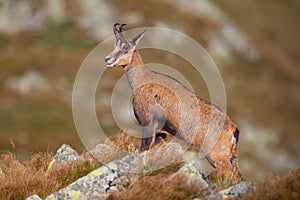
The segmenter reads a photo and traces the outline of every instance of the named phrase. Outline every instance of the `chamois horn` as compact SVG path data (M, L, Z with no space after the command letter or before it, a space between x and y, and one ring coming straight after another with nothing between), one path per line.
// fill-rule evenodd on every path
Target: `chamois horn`
M113 26L113 30L116 40L118 41L120 38L118 27L118 26L122 24L118 23L115 23Z
M126 24L115 23L113 27L113 31L115 35L117 41L120 40L122 40L123 42L124 38L124 37L122 33L122 29Z

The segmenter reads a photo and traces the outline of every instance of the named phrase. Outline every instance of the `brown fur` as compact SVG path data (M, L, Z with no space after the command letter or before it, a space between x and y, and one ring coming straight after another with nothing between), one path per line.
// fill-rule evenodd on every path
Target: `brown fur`
M136 44L127 41L123 38L122 42L119 40L114 50L105 60L114 59L114 66L121 65L126 72L128 81L133 91L133 104L135 116L143 128L141 150L147 150L153 144L155 135L160 131L165 131L175 136L179 137L187 143L196 147L204 153L211 165L217 169L216 175L232 179L235 182L240 181L242 176L238 168L238 164L237 160L238 154L237 149L238 135L238 131L236 126L227 115L226 115L218 108L207 101L201 98L174 79L166 75L150 71L145 67L139 52L135 50ZM123 43L129 44L131 48L126 54L121 55L117 58L114 58L115 52L119 52L122 49ZM140 34L138 40L142 37Z

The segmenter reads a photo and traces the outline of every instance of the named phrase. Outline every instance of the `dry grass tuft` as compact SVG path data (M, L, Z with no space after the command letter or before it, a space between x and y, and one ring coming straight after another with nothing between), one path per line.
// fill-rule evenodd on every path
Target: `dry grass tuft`
M208 189L203 188L197 184L188 182L187 176L183 175L178 175L171 179L169 177L175 173L183 164L182 162L176 162L166 167L161 169L154 172L143 177L142 176L132 185L125 191L115 192L109 195L108 198L109 200L120 199L126 200L127 199L163 199L191 199L197 197L203 197L209 193Z
M24 199L31 195L36 194L43 198L56 191L66 186L95 169L102 165L97 160L87 155L84 159L71 163L62 164L49 170L48 167L53 155L49 153L38 153L31 156L31 158L23 162L19 162L13 153L6 152L1 155L0 166L1 170L0 177L0 199ZM107 198L111 200L116 199L191 199L197 197L202 198L209 194L208 190L194 183L188 182L186 177L179 175L172 179L168 178L173 174L184 164L180 161L172 164L166 167L143 176L142 174L137 178L134 184L128 185L125 191L116 192L109 195ZM243 199L300 199L300 166L281 177L273 177L257 183L257 189L243 197Z
M116 147L117 147L125 151L132 153L137 153L139 150L141 142L141 138L138 138L127 134L127 133L120 131L116 136L108 139L105 143L110 144L111 141ZM152 151L154 151L158 148L165 145L169 142L174 138L167 135L166 134L166 138L157 143L153 146L151 148Z
M300 199L300 167L297 168L292 170L288 173L285 175L281 177L272 177L262 181L257 184L256 190L244 196L243 199L248 200L257 199Z
M0 163L0 166L4 174L0 178L0 187L1 199L23 199L32 194L36 193L40 194L50 185L44 175L46 173L48 164L51 159L51 154L43 153L36 154L29 160L23 163L23 164L19 162L13 154L9 153L2 154L3 159Z
M134 152L139 150L139 148L141 140L140 138L137 138L129 135L123 132L119 132L116 136L116 137L111 139L110 142L112 141L117 147L123 150L132 153L136 153Z
M180 176L180 175L173 179L168 179L169 176L165 174L156 174L158 175L144 177L143 179L136 183L135 183L133 187L126 191L120 192L115 192L108 196L107 200L121 199L125 200L134 199L162 199L160 200L169 199L192 199L198 197L204 196L208 194L208 192L205 188L201 188L198 184L188 183L187 179L184 175Z
M48 170L48 166L53 156L52 154L48 153L39 153L32 155L32 157L26 161L22 163L17 160L15 156L11 153L4 153L0 162L0 166L3 173L0 177L0 199L24 199L31 195L36 194L43 198L52 193L66 186L94 169L98 168L101 164L97 160L86 159L72 163L66 163L52 169Z

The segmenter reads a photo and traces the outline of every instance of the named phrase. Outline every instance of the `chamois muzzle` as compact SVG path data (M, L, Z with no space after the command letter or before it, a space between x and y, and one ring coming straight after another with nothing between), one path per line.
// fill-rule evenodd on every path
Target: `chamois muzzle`
M116 59L114 58L109 57L105 57L104 61L105 59L105 65L106 63L107 67L114 67L115 65L115 63Z

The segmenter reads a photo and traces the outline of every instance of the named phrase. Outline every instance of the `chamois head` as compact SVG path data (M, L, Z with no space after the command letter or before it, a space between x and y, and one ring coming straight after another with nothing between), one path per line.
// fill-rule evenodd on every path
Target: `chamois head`
M133 52L135 51L137 43L142 37L145 31L139 34L130 41L127 41L124 37L122 33L122 28L127 24L123 24L115 23L113 27L113 30L116 40L113 51L108 55L105 58L105 62L108 67L121 66L125 67L126 66L130 64L133 56Z

